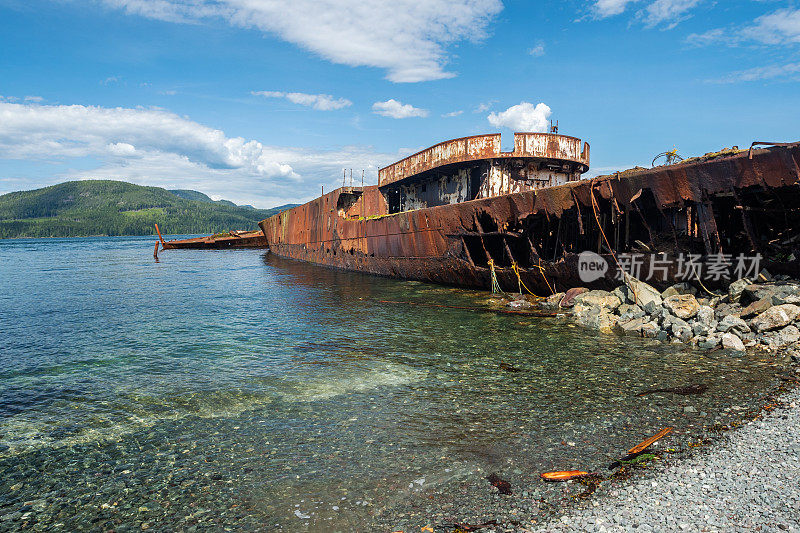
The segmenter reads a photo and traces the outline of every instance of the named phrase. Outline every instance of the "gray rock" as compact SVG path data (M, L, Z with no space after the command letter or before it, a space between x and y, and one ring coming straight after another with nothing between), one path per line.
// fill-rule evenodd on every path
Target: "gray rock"
M774 331L770 331L763 334L761 338L761 343L771 349L775 349L782 348L800 341L800 330L792 324L782 329Z
M624 303L617 309L617 313L623 318L623 317L627 320L643 317L647 314L637 305L633 304Z
M695 407L691 406L685 406L683 410L685 412L683 413L692 414L697 413L697 409Z
M707 327L711 327L712 322L714 321L715 317L714 309L709 306L701 305L699 308L695 318L697 321Z
M592 290L578 295L575 299L576 305L580 303L594 306L610 310L615 310L621 305L622 301L611 292L599 290Z
M690 341L693 336L693 330L688 326L679 326L673 325L672 330L673 335L682 342L686 343Z
M727 315L721 320L717 326L716 330L723 332L727 332L732 329L736 330L742 333L747 333L751 331L750 327L749 327L745 321L738 317L734 315Z
M508 302L507 306L514 309L528 309L533 307L534 305L530 302L524 299L518 299L520 300L515 300Z
M771 299L778 289L772 285L767 285L759 283L755 283L748 285L742 290L740 298L740 304L744 306L748 305L753 302L763 299Z
M642 327L647 323L648 319L645 316L624 321L621 319L618 321L615 329L619 333L625 335L642 336Z
M657 323L652 322L648 322L642 326L640 331L642 336L648 338L656 338L661 330Z
M771 330L783 327L795 320L800 312L800 307L792 304L784 304L771 307L751 320L750 325L755 331L759 332Z
M699 346L700 348L707 349L716 348L720 343L722 337L718 335L713 333L700 341Z
M727 332L722 337L722 345L724 348L742 352L745 351L745 347L741 339L737 336L730 332Z
M676 327L687 328L691 329L688 322L678 317L674 316L665 311L662 317L662 325L666 327L671 329Z
M685 295L687 294L696 295L697 289L689 283L684 282L673 285L661 293L662 298L666 299L671 296L680 295Z
M694 317L699 310L700 306L693 294L681 294L679 295L670 296L663 300L663 305L669 309L676 316L683 319L688 319Z
M573 310L577 323L586 327L603 331L608 332L612 331L619 318L607 310L598 306L588 304L581 302L577 302L574 307Z
M663 300L660 294L660 292L648 284L626 274L626 280L629 287L635 295L636 303L646 311L649 304L653 304L657 307L661 306Z
M747 286L751 284L751 281L747 279L740 279L730 284L728 292L729 298L731 302L738 302L740 299L742 293Z

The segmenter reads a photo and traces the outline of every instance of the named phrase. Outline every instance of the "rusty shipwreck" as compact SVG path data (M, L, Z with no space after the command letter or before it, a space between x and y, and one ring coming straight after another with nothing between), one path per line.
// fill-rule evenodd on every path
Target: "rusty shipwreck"
M797 275L800 240L800 143L788 143L752 150L733 149L651 169L638 169L590 179L580 179L589 168L589 145L576 138L552 133L515 133L513 151L502 152L500 134L472 136L443 142L379 170L378 186L343 187L260 222L270 252L288 258L367 273L467 287L489 288L493 271L502 288L516 289L520 281L539 295L586 284L578 278L578 253L592 251L607 259L612 266L605 275L589 284L601 289L618 285L616 255L624 252L720 254L761 253L771 271ZM666 281L678 279L669 272Z

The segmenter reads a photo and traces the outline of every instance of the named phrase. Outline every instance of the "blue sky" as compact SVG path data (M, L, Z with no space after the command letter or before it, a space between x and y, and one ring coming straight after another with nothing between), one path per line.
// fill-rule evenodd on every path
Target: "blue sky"
M293 0L0 0L0 193L49 185L70 179L111 178L171 188L193 188L217 197L264 207L308 199L340 182L342 168L365 169L368 182L375 183L377 169L407 154L449 138L500 131L507 147L514 130L544 130L549 119L559 120L560 132L585 139L592 145L590 176L650 163L654 155L674 147L685 157L753 141L794 141L800 138L800 2L774 0L568 0L556 2L482 0Z

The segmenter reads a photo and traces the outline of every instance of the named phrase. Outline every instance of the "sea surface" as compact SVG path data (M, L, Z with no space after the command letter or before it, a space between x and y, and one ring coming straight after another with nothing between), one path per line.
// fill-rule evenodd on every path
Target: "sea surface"
M601 334L575 327L566 320L484 312L495 303L490 294L339 271L285 260L261 250L207 251L169 250L152 259L153 237L0 240L0 530L143 530L383 531L396 527L415 532L441 515L455 520L515 512L484 478L492 472L511 482L515 498L535 499L543 506L564 497L564 487L540 483L537 474L548 469L601 469L624 451L665 426L675 426L674 446L686 446L713 425L726 423L758 405L780 369L768 358L692 350L683 346ZM635 396L645 389L703 383L710 387L705 394L688 396L663 393Z

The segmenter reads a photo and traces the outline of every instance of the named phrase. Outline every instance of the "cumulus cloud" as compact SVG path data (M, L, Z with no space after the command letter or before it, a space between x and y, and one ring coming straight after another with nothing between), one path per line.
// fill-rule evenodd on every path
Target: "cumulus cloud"
M400 119L415 117L427 117L429 114L428 110L417 108L409 104L404 104L394 99L390 99L384 102L377 102L373 104L372 109L374 113L391 118Z
M545 103L540 103L535 106L528 102L521 102L520 104L510 107L506 110L501 112L494 112L488 115L488 121L494 126L498 128L504 127L519 132L543 132L547 130L548 126L548 120L551 114L551 109Z
M351 106L352 102L344 98L336 98L331 95L325 94L311 94L298 92L262 91L253 91L251 94L268 98L284 98L296 104L307 106L317 110L323 110L323 111L340 109Z
M310 198L318 194L320 184L333 186L343 167L365 169L369 178L377 173L377 168L390 162L395 156L376 153L369 148L351 147L327 150L267 146L255 140L227 136L223 131L206 126L162 109L107 108L77 105L43 105L0 102L0 161L13 160L60 170L47 183L68 178L103 178L120 179L146 185L197 189L216 196L264 207ZM93 168L77 171L74 167L85 165L87 160L98 161ZM43 184L31 181L27 188Z
M355 0L294 0L287 2L275 0L103 0L107 5L124 10L128 13L171 22L190 23L210 18L222 18L234 26L258 29L306 49L330 61L351 66L366 66L387 69L387 79L396 82L417 82L454 77L453 73L446 70L448 59L447 47L461 41L479 41L486 37L488 25L503 8L501 0L373 0L366 2Z

